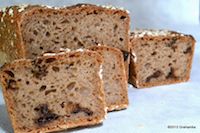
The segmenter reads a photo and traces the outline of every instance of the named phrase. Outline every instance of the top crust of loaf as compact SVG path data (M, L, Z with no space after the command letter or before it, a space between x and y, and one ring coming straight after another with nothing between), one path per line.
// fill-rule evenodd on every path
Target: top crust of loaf
M136 30L132 32L130 37L131 39L138 38L147 37L145 36L154 37L159 37L161 36L166 37L170 36L168 37L180 37L189 36L193 38L194 41L195 39L190 35L189 35L181 33L174 31L167 30L163 29L156 30L152 29L136 29Z
M0 9L0 14L1 22L5 21L4 20L4 17L8 15L8 16L13 17L18 13L22 13L30 10L31 9L36 8L36 9L40 8L44 9L44 8L48 9L59 10L64 10L69 9L69 10L73 9L77 9L82 8L82 9L87 8L95 8L103 10L110 12L114 11L118 11L122 13L126 13L128 16L129 12L129 11L124 9L120 7L116 7L109 5L105 6L107 5L100 5L86 4L82 3L84 4L77 4L72 6L58 7L53 7L45 5L17 5L4 8ZM15 21L13 20L12 20L13 22Z

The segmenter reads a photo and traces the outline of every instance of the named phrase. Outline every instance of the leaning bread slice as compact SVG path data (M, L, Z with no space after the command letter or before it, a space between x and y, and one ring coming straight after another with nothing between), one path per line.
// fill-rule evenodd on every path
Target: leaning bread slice
M106 102L108 109L108 111L119 110L127 108L128 104L127 84L126 77L123 60L123 56L120 50L116 48L105 46L94 46L88 49L98 52L101 56L102 55L104 60L102 70L103 68L103 79L105 95Z
M66 52L55 54L47 54L34 60L27 59L17 60L12 63L3 66L0 77L3 88L3 93L15 133L30 132L45 132L56 131L81 126L92 125L101 123L105 116L106 112L105 102L102 85L102 81L99 74L102 62L102 58L98 53L91 51L79 52Z

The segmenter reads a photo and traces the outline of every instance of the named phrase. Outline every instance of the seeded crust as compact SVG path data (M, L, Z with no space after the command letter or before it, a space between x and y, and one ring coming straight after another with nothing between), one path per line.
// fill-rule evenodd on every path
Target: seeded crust
M195 40L192 36L172 31L162 30L137 30L131 33L130 41L131 53L129 71L130 69L129 78L129 83L133 84L135 87L140 88L162 85L177 83L181 82L185 82L189 80L195 44Z
M98 52L99 54L103 56L104 61L102 66L103 74L104 91L105 93L106 104L108 108L108 112L109 111L119 110L127 108L128 104L127 84L126 77L123 60L123 56L120 50L116 48L105 46L94 46L89 48L89 50L92 50Z
M99 74L101 65L103 60L101 56L98 53L90 51L83 52L69 52L47 55L37 58L33 60L29 59L25 59L17 60L9 64L5 64L1 69L0 75L0 79L2 83L3 93L6 104L15 133L19 133L28 132L32 133L57 131L80 126L94 125L102 122L105 117L106 113L105 99L103 91L103 85L102 80Z
M2 57L0 61L1 64L17 59L22 58L34 58L41 54L45 52L58 50L61 48L67 48L74 49L90 47L91 45L104 44L121 49L124 54L125 66L128 77L129 53L129 38L130 18L127 11L112 7L91 5L92 4L79 4L70 7L58 8L49 7L45 6L34 5L22 6L15 6L9 7L5 9L0 11L0 45L0 56Z

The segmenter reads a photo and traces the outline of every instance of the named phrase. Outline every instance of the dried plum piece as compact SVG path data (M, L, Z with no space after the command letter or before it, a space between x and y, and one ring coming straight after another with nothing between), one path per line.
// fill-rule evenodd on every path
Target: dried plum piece
M47 95L53 92L56 92L56 89L51 89L53 90L49 90L45 91L45 95Z
M89 116L93 115L93 111L90 110L90 109L83 107L82 107L78 104L74 104L74 105L73 109L71 113L76 114L80 112L83 112Z
M85 108L82 107L81 110L89 116L92 116L93 115L93 111L89 110L91 109Z
M72 109L71 113L76 114L80 112L81 112L81 108L80 108L79 104L74 104Z
M44 91L46 89L46 85L42 85L39 90L40 91Z
M34 77L41 80L42 78L43 77L47 75L48 71L47 70L47 66L42 63L43 61L43 60L39 58L37 59L33 61L32 60L33 69L31 71L33 75L33 77Z
M160 77L163 73L159 70L158 70L151 75L146 78L146 82L150 82L151 80L151 79Z
M11 79L10 79L8 80L7 81L7 89L14 89L12 90L18 89L17 82L15 80Z
M3 71L11 77L14 78L14 76L15 76L13 72L9 70L7 70Z
M57 58L47 58L45 62L48 63L54 62L56 59Z
M40 126L50 122L59 118L59 115L58 115L54 113L49 113L45 115L38 118L35 122L39 125L40 125Z
M33 109L36 111L42 114L47 114L49 112L48 105L46 104L41 104L35 108Z
M44 65L37 64L36 63L34 67L31 71L34 77L38 79L42 79L42 77L46 76L48 72L47 69L48 68Z
M120 19L125 19L127 17L125 16L121 16Z
M46 69L47 68L39 68L41 69L36 70L38 69L34 70L31 70L32 73L34 77L36 77L38 79L42 79L42 77L46 76L48 72Z
M59 67L53 66L52 69L54 72L59 72L60 68L59 70Z
M192 53L192 47L188 47L183 53L185 54Z
M176 43L178 39L175 37L173 37L168 44L169 48L170 47Z
M48 105L46 104L41 104L37 106L34 110L38 112L39 116L39 118L35 119L35 123L40 126L44 125L45 124L50 122L59 118L59 115L58 115L54 113L50 110L48 109Z

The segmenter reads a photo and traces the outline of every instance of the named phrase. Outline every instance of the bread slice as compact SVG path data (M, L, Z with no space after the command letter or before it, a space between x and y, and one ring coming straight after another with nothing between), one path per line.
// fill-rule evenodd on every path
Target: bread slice
M102 55L104 60L102 67L103 65L103 76L104 90L105 94L106 104L108 108L108 111L119 110L127 108L128 104L127 84L126 77L123 60L123 56L120 50L116 48L105 46L94 46L89 48L89 49L97 52L101 55Z
M79 4L74 6L61 8L55 8L44 6L32 5L18 6L14 6L3 9L0 13L0 54L1 58L0 63L8 62L15 59L24 58L34 58L44 52L51 51L59 50L61 48L67 48L71 49L86 48L92 45L103 44L110 44L108 45L121 49L124 54L125 65L128 73L129 55L129 37L130 19L129 15L127 11L112 7L108 6L97 6L89 4Z
M70 52L66 53L50 54L34 59L35 60L25 59L17 60L9 64L4 65L1 70L0 77L2 83L4 99L5 99L15 133L29 132L32 133L56 131L81 126L92 125L97 124L102 122L106 114L105 97L104 97L102 80L99 74L103 59L98 53L91 51L86 51L84 52Z
M135 30L131 35L130 44L132 55L131 54L130 69L129 82L135 86L139 88L155 86L160 85L169 84L188 81L190 76L190 72L192 64L192 60L194 51L195 39L191 35L187 35L179 33L173 31L161 30Z

